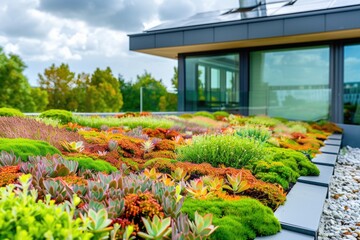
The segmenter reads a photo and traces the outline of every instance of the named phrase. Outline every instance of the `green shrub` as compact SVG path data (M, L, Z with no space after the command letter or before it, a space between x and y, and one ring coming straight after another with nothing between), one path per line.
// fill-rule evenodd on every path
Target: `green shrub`
M82 126L86 126L100 129L104 125L111 127L115 127L126 126L132 129L139 127L155 129L156 128L163 128L168 129L175 125L174 121L164 118L148 116L149 117L133 117L119 118L111 117L101 118L87 117L75 116L73 121Z
M217 111L213 113L212 113L215 118L220 117L229 117L230 114L228 112L222 111Z
M205 111L200 111L195 113L192 115L197 116L201 116L210 118L215 120L215 119L214 115L209 112Z
M190 219L194 221L194 214L196 210L201 215L209 213L213 213L213 224L220 227L211 235L210 239L214 239L231 240L236 239L240 240L253 239L258 236L262 236L273 235L280 231L280 223L275 217L271 209L263 205L258 201L254 199L228 200L197 200L188 198L185 201L181 210L184 213L188 214Z
M4 108L0 108L0 116L11 117L23 117L25 116L22 112L18 110L13 108L9 108L3 107Z
M116 167L113 166L109 163L103 160L99 159L95 160L89 157L84 157L66 157L67 160L75 161L78 162L79 166L79 168L87 170L91 170L99 172L103 172L110 173L115 172L117 171Z
M71 112L64 110L56 109L53 109L42 112L39 116L41 118L48 118L55 119L60 121L60 123L65 124L72 121L73 119L73 115Z
M267 148L267 153L268 151L267 157L269 160L277 162L281 162L295 171L301 176L318 176L320 172L316 165L311 162L303 153L290 149L279 148L275 147L270 147L272 148Z
M193 114L188 113L184 113L186 114L183 114L179 116L180 118L189 119L193 117Z
M288 189L289 185L289 183L295 183L297 179L300 175L297 171L294 170L290 167L285 165L285 163L276 161L265 160L262 161L258 161L254 170L253 169L253 174L258 178L266 182L275 183L277 183L281 185L284 189Z
M7 138L0 138L0 151L5 151L9 152L13 151L16 156L21 157L22 161L26 161L28 160L28 156L45 156L48 154L52 155L57 154L62 154L59 150L48 143L44 141L28 139L20 138L11 139Z
M267 128L255 127L246 126L246 127L241 128L238 130L236 132L237 135L243 138L250 138L263 143L264 142L266 142L271 136L271 134Z
M178 154L177 159L181 161L187 161L195 163L201 163L206 162L211 164L212 166L217 167L220 165L224 165L227 167L241 168L249 163L249 161L259 159L263 157L263 151L261 145L257 142L250 139L244 139L237 136L229 135L204 135L193 137L193 141L192 144L178 147L176 150Z
M31 193L29 190L31 179L30 175L24 175L20 177L20 182L22 186L21 190L17 189L17 191L14 190L15 185L10 185L5 188L0 188L0 239L69 239L70 235L72 239L91 239L92 234L87 231L86 223L79 218L74 219L74 214L75 206L67 203L56 205L48 197L43 201L37 201L37 194Z

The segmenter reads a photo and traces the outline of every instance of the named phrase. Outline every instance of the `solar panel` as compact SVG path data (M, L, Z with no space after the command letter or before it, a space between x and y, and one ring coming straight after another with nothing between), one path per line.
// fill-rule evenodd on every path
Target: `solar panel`
M217 23L242 20L247 19L251 19L271 16L313 11L331 8L335 8L356 5L360 5L360 0L258 0L257 5L251 7L241 8L237 8L199 13L189 18L185 19L167 22L147 30L146 32L177 28L194 26Z

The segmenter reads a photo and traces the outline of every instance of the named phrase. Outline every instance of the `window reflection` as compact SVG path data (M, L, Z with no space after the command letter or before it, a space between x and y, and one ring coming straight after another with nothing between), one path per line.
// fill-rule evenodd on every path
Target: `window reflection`
M250 72L249 115L264 114L271 116L297 120L301 120L314 121L322 119L329 119L330 103L329 76L329 46L320 46L322 47L300 48L276 50L256 51L252 52L250 56Z
M343 100L344 104L344 123L349 124L353 124L360 125L360 44L357 45L351 45L345 46L344 53L344 96Z
M210 110L225 110L238 109L239 105L239 54L227 54L226 55L199 57L186 57L186 88L185 101L186 105L185 108L187 111Z

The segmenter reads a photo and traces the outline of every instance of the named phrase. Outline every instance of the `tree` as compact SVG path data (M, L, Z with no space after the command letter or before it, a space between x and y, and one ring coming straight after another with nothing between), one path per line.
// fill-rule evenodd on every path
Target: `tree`
M45 110L47 105L48 105L48 96L46 91L39 89L41 88L35 87L37 88L31 88L31 95L33 99L35 105L34 112L41 112Z
M101 70L97 68L91 77L90 85L87 90L86 101L89 105L88 111L103 112L118 112L121 108L123 104L123 100L118 79L113 76L111 69L108 66L105 70Z
M0 47L0 107L9 107L16 108L24 112L33 112L35 109L35 105L34 100L31 94L31 87L27 79L23 73L26 67L25 63L22 60L19 56L12 54L6 55Z
M127 97L123 97L127 100L124 102L123 111L140 111L140 88L143 87L143 111L160 111L160 106L163 110L164 106L164 99L161 103L159 99L163 96L166 96L167 92L166 88L163 84L161 80L157 80L149 73L145 71L142 75L138 75L135 84L130 84L131 88L126 89Z
M174 87L176 93L178 93L178 68L176 67L172 68L174 69L173 79L172 77L171 82L173 86L173 89Z
M58 68L53 63L49 68L45 69L44 74L38 74L39 82L41 89L46 91L48 95L48 99L49 103L46 109L63 109L73 111L77 110L77 105L73 101L73 96L71 91L75 86L75 73L70 70L67 64L62 63Z

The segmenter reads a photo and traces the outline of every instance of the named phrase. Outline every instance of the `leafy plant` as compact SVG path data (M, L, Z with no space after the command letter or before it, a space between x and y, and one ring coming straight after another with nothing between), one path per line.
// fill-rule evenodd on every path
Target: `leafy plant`
M110 151L112 151L116 150L118 146L118 142L114 140L110 140L108 143L108 147Z
M11 108L2 107L1 109L0 107L0 116L9 117L25 117L25 116L22 112L17 109Z
M59 123L65 124L72 121L73 119L73 114L70 112L65 110L55 109L51 109L46 111L45 111L40 114L39 117L42 118L49 118L53 119L58 120L61 122Z
M236 134L239 136L243 138L248 138L253 139L262 143L266 142L271 136L271 134L267 128L256 127L250 126L245 126L247 127L243 127L236 131Z
M224 165L228 167L240 168L248 164L250 161L258 159L264 156L264 152L263 149L258 142L248 139L244 139L231 135L205 135L203 136L199 136L193 137L193 143L188 145L181 146L177 148L178 160L185 161L189 161L195 163L207 162L216 168L220 165Z
M37 201L37 193L33 190L30 191L31 175L24 175L19 178L20 184L15 192L15 185L9 185L5 188L0 188L0 206L1 210L0 215L1 222L0 229L0 239L66 239L70 236L74 239L91 239L94 235L87 230L87 219L82 220L74 217L75 207L79 202L78 198L74 197L72 203L68 202L59 205L55 205L50 199L50 197L46 197L43 201Z
M52 155L56 154L60 154L60 151L46 142L37 140L18 138L12 139L4 138L0 138L0 150L9 152L13 151L14 154L22 159L22 161L27 161L28 157L31 156L45 156L48 154Z
M171 232L170 223L171 225L171 218L169 217L164 219L160 219L159 217L155 215L152 220L151 222L144 218L142 218L142 220L145 226L147 233L141 232L138 233L138 237L139 236L145 239L151 239L158 240L165 239Z
M185 200L182 208L182 212L188 214L189 218L193 221L195 220L195 212L201 215L209 214L209 213L213 215L213 224L219 228L211 234L211 239L217 239L230 240L237 239L242 240L253 239L259 236L263 236L272 235L280 231L280 224L274 215L273 211L270 208L266 207L256 200L248 198L237 200L201 200L189 198Z
M75 161L78 162L79 166L80 169L87 170L92 170L98 172L104 172L109 173L116 172L117 170L117 168L113 166L109 163L103 160L99 159L95 160L89 157L81 156L79 157L66 157L67 160Z

